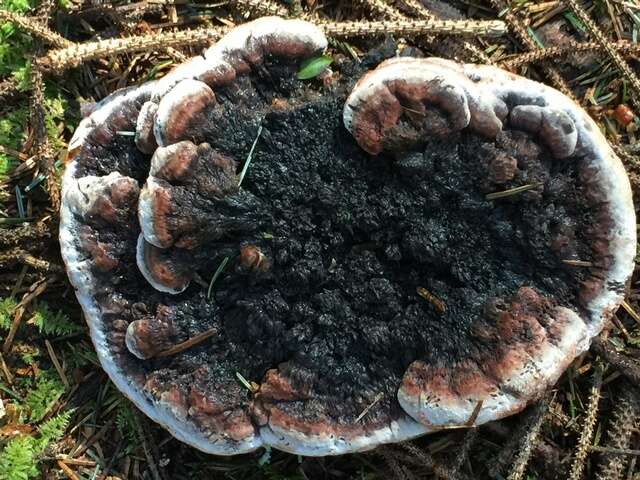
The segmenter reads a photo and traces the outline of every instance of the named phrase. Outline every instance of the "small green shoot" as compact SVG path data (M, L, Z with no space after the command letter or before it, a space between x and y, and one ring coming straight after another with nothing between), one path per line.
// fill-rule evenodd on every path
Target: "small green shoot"
M169 61L162 62L158 64L153 66L149 72L145 80L146 81L152 80L155 79L159 72L172 65L175 62L172 60L167 60Z
M126 445L125 449L129 453L135 450L138 445L138 436L136 430L135 413L132 409L131 404L123 397L119 398L116 416L116 426L122 438L126 441Z
M327 55L323 55L318 57L312 58L307 60L302 63L300 69L297 74L297 78L300 80L307 80L312 79L323 73L326 69L333 61L332 57Z
M221 275L225 268L230 258L229 257L225 257L221 262L215 272L211 280L207 293L207 300L210 300L213 291L213 287L216 281L220 275Z
M243 375L238 372L235 372L235 374L240 383L248 390L252 393L256 391L256 387L253 386L252 383L247 380Z
M30 412L29 417L30 422L37 422L43 419L62 395L64 394L65 388L59 379L51 375L46 375L43 373L36 381L35 387L29 391L25 399L25 403Z

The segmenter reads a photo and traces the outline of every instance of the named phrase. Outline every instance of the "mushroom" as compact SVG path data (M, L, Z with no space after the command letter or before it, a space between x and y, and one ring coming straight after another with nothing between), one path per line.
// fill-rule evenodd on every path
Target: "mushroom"
M320 30L308 22L268 17L239 26L199 56L174 69L165 78L111 94L82 121L69 144L70 158L63 180L60 234L62 255L89 325L100 363L117 387L145 413L180 440L206 452L227 455L249 452L264 445L303 455L330 455L366 450L383 443L398 442L445 428L477 425L518 412L547 389L599 331L621 301L632 270L636 241L630 187L622 166L594 124L578 106L553 89L491 67L458 64L440 59L390 59L357 80L358 64L338 69L333 84L296 79L301 63L322 53L328 43ZM589 269L570 265L575 260L589 263Z

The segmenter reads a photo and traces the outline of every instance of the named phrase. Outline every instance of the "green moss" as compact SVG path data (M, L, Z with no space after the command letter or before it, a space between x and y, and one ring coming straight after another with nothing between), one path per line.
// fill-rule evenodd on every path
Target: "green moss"
M47 92L43 103L45 112L45 127L51 146L55 149L59 149L64 148L66 142L59 131L58 125L62 122L69 126L69 119L64 116L67 109L67 103L65 98L59 93L51 93ZM0 119L0 145L15 150L20 150L27 137L26 126L28 122L28 110L25 106L13 110L5 114ZM0 176L6 175L16 164L16 159L8 155L0 153ZM69 128L73 128L73 122Z
M11 23L0 24L0 76L12 76L16 72L24 71L27 67L27 60L30 56L31 40L30 36L20 31ZM32 3L28 0L0 0L0 8L23 14L32 8ZM20 83L20 87L24 88L26 84Z
M43 335L55 335L59 336L72 334L80 331L80 326L72 321L64 312L51 310L48 305L42 302L37 302L35 305L35 314L33 318L33 323Z
M72 410L68 410L45 422L38 429L38 436L21 436L10 441L0 453L0 480L27 480L39 477L39 472L37 465L40 457L49 444L58 440L63 436L73 412Z
M11 325L14 311L18 303L12 297L8 297L0 300L0 330L8 330Z
M10 441L0 455L0 480L27 480L38 476L38 470L36 464L36 453L34 438L27 436L23 436Z
M35 386L30 389L25 399L25 406L29 411L29 418L30 422L38 422L43 419L65 391L65 387L57 377L47 371L41 374L35 382Z

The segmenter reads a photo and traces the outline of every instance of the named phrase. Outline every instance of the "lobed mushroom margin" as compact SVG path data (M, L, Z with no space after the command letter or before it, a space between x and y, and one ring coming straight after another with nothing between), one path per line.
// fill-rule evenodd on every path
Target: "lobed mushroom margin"
M518 412L552 385L575 357L588 348L591 338L597 334L620 303L632 271L636 245L635 218L629 183L620 160L616 157L593 121L575 103L551 88L492 67L459 64L443 59L399 59L386 61L359 81L344 108L344 124L363 149L374 155L393 145L400 116L398 95L422 104L434 104L450 118L445 128L456 130L468 128L492 139L506 124L540 135L558 159L586 158L581 180L590 186L604 228L597 239L599 255L607 261L599 266L581 289L587 319L564 307L555 308L543 327L530 319L530 311L550 309L534 291L519 291L513 309L521 309L535 334L535 343L507 352L494 367L494 376L490 379L474 365L461 365L454 369L437 371L417 361L409 367L398 393L399 403L408 414L384 427L368 431L358 428L346 435L300 427L287 419L247 430L241 421L222 425L230 431L203 431L185 419L185 412L174 411L170 397L155 399L143 394L137 378L128 378L115 363L101 324L106 308L95 301L101 291L91 274L90 258L77 247L84 219L110 216L125 225L133 220L128 212L141 194L138 182L116 172L101 176L85 176L79 162L94 140L107 143L121 131L135 130L135 141L140 151L148 154L176 144L181 135L170 128L190 113L180 108L194 103L189 98L206 99L194 109L205 108L211 92L257 64L265 52L301 59L312 57L326 48L326 39L315 26L301 21L266 18L240 26L200 56L182 65L161 80L118 92L98 104L94 112L82 122L69 145L71 161L64 174L60 232L60 242L68 273L86 317L101 364L117 387L151 418L165 427L178 439L206 452L226 455L249 452L264 444L303 455L337 454L370 449L379 444L400 441L447 427L477 425ZM140 246L137 257L143 274L158 290L174 293L186 287L159 285L151 272L145 271ZM163 245L143 212L139 219L148 242Z

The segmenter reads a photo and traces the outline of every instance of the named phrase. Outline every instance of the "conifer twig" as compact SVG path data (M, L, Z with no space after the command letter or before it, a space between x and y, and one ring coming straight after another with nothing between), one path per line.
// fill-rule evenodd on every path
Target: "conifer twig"
M422 3L417 0L402 0L399 2L401 7L410 14L418 18L426 20L435 20L437 17L430 12ZM493 63L491 60L482 50L472 43L463 39L460 41L460 45L466 53L476 57L481 63L489 64ZM428 41L432 42L440 40L436 38L429 38ZM447 42L453 44L453 38Z
M520 441L520 447L508 477L508 480L521 480L523 477L532 452L537 443L541 427L544 419L549 408L549 399L544 399L535 406L532 420L529 424L528 429Z
M55 168L55 155L51 147L45 125L44 94L44 85L41 68L35 63L30 70L31 80L30 116L31 124L34 133L33 156L41 172L46 177L46 187L53 208L57 211L60 205L60 189Z
M356 3L360 4L363 6L373 14L375 19L377 19L381 17L392 20L402 20L405 18L402 13L392 6L386 3L382 0L356 0L355 4Z
M628 449L631 445L631 438L640 420L640 396L638 390L627 382L623 382L619 395L616 400L607 432L606 447L616 449ZM628 458L623 455L618 455L604 454L601 459L598 469L597 480L623 480Z
M35 37L40 39L46 43L59 48L71 47L75 43L66 39L57 33L51 30L46 26L35 20L26 16L5 10L0 10L0 23L7 22L11 22L18 28L30 34Z
M499 62L502 67L510 69L514 69L526 64L535 63L551 59L561 59L572 53L590 51L597 51L599 47L598 42L582 42L570 41L569 45L556 47L552 46L520 54L506 58ZM616 42L610 42L611 46L622 55L636 55L640 54L640 44L635 44L625 40Z
M10 97L14 96L18 91L18 82L13 78L8 78L0 81L0 101L5 100Z
M377 21L367 22L357 21L335 22L319 22L318 26L322 28L327 35L339 38L360 37L365 37L379 35L417 35L434 34L502 36L506 30L504 22L497 20L484 21L462 20L457 21L451 20L396 20L394 21Z
M571 469L569 480L580 480L582 476L586 460L592 440L596 423L600 397L601 397L601 392L603 369L601 364L597 364L595 372L582 428Z
M279 5L268 0L231 0L231 5L247 16L275 16L286 17L289 13L287 9Z
M76 44L70 47L51 51L46 55L37 60L46 70L61 74L64 70L78 66L88 61L118 54L132 53L157 49L165 49L169 47L182 47L210 43L219 39L226 31L227 27L220 27L162 33L151 35L144 35Z

